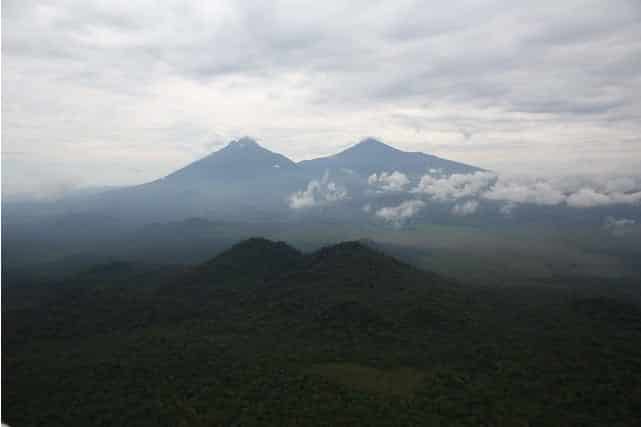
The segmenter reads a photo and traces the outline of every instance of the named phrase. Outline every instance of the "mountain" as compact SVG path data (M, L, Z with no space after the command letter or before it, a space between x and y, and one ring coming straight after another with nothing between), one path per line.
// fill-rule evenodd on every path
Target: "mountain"
M419 152L405 152L392 147L372 138L368 138L355 145L335 155L300 162L299 166L313 175L318 175L328 171L350 170L366 177L374 173L398 171L414 177L424 175L431 169L440 169L444 174L461 173L471 173L482 170L476 167L444 159L431 155Z
M192 217L243 220L263 220L278 217L286 221L293 212L289 207L290 196L295 192L308 191L303 197L315 197L326 190L335 191L346 189L349 196L344 200L351 200L357 214L349 213L349 217L359 216L362 195L368 184L367 177L373 173L400 171L415 179L433 169L441 169L443 173L472 172L481 169L422 153L404 152L369 138L333 156L296 163L284 156L266 149L248 136L231 142L225 147L163 177L147 183L83 196L78 195L41 207L42 216L61 215L80 212L111 217L127 225L136 227L153 222L174 221ZM21 218L38 217L38 208L28 209L7 209L11 213L9 221L20 222ZM330 180L308 188L311 182L321 180L327 171L331 176ZM338 218L347 212L342 205L332 213Z
M228 211L248 209L272 209L286 207L285 196L306 184L307 178L305 173L298 165L282 155L268 150L257 144L255 140L245 137L230 143L223 148L170 174L163 178L142 186L142 190L156 193L160 192L163 198L173 195L174 197L187 198L186 203L202 209L212 209Z
M244 137L209 155L159 180L164 184L184 186L196 186L205 183L209 185L222 182L232 184L240 182L254 181L259 185L265 186L271 180L281 178L283 182L289 179L317 179L327 171L331 173L348 170L366 178L371 174L386 171L399 171L411 176L422 176L431 169L440 169L444 174L459 173L471 173L483 169L418 152L406 152L392 147L372 138L368 138L345 150L332 156L303 161L295 163L283 155L272 152L262 147L249 137Z
M306 174L297 164L283 156L263 148L249 137L233 141L223 148L164 177L148 183L103 193L83 201L82 209L97 210L143 223L178 220L191 217L202 217L255 219L274 215L287 209L286 196L306 185L308 181ZM81 204L75 201L75 206Z

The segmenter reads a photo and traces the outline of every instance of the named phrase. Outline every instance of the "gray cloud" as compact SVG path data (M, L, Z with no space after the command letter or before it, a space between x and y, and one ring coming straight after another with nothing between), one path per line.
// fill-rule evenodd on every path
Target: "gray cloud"
M244 1L191 2L55 1L2 1L3 109L3 152L27 152L26 161L3 157L3 167L9 167L5 192L37 190L38 185L60 179L60 168L42 166L51 160L62 164L85 184L130 184L155 178L205 154L209 141L229 140L245 134L260 135L267 146L299 160L327 153L372 133L403 149L426 151L500 171L555 173L568 170L641 170L641 79L641 5L637 0L605 1L541 1L523 8L509 1L464 1L455 8L438 2L320 2L299 3ZM27 186L19 176L40 177Z

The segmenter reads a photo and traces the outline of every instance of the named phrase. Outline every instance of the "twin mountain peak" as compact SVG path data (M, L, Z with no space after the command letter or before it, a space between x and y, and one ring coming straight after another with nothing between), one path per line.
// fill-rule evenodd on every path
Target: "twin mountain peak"
M273 152L263 147L250 137L244 137L233 141L223 148L202 158L167 176L165 180L180 181L217 179L227 181L250 177L283 176L303 176L311 178L322 176L326 172L334 173L347 172L366 177L373 173L398 171L411 175L425 174L430 169L438 169L448 173L469 173L480 170L479 168L419 152L406 152L387 145L375 138L368 138L334 155L301 161L297 163L278 153Z

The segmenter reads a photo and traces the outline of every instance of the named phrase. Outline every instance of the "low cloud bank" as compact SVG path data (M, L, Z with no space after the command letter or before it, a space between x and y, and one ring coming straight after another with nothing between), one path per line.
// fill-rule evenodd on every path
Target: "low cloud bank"
M398 227L426 206L427 199L437 202L454 203L450 210L451 214L457 216L467 216L476 214L483 200L500 202L498 213L506 217L512 217L519 206L526 204L544 206L566 206L570 208L581 209L614 205L641 205L641 177L621 176L561 177L547 179L522 176L499 175L489 172L444 175L441 171L431 170L413 186L407 176L399 172L374 174L368 178L368 184L377 188L377 192L386 191L403 191L414 197L396 206L385 207L376 211L375 215ZM623 219L610 221L605 227L610 230L620 230L633 224ZM362 208L365 213L374 212L369 203Z
M607 194L599 193L590 188L582 188L577 192L567 197L566 202L568 206L580 208L611 205L614 204L637 204L641 202L641 192L631 193L625 193L615 192Z
M408 200L401 203L397 206L384 207L376 211L376 216L393 225L398 227L403 225L408 219L414 216L427 205L423 200L413 199L415 200Z
M507 181L499 178L495 184L485 191L478 195L484 199L502 201L521 204L526 203L541 205L557 205L561 203L565 200L565 195L560 191L547 182L536 182L529 184Z
M641 203L641 182L638 178L626 177L559 178L547 179L535 179L508 177L501 176L497 179L496 183L485 191L479 194L481 198L519 204L526 203L551 206L563 204L573 208L586 208L622 204L632 205Z
M415 187L409 190L410 193L425 195L436 201L456 201L463 198L474 198L506 202L500 211L508 216L518 204L531 204L548 206L565 205L574 208L586 208L622 204L634 205L641 204L641 177L570 177L549 179L498 175L488 172L476 172L472 174L454 174L447 176L436 174L425 174Z
M291 209L299 209L310 208L316 206L330 204L348 198L347 190L329 179L329 174L327 173L319 180L313 180L309 182L306 189L291 194L288 199L288 204Z

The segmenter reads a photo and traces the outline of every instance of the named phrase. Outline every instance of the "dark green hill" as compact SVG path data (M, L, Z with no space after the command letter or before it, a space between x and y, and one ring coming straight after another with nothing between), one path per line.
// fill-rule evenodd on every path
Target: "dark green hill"
M197 268L198 274L201 279L219 282L229 282L232 286L236 286L240 283L255 284L285 273L301 265L304 257L301 252L283 242L275 242L262 238L251 238L235 245Z

